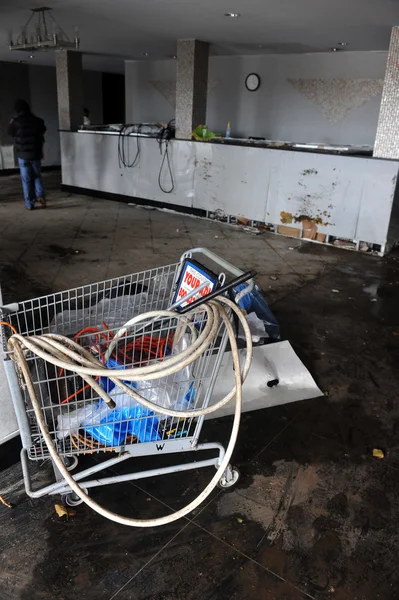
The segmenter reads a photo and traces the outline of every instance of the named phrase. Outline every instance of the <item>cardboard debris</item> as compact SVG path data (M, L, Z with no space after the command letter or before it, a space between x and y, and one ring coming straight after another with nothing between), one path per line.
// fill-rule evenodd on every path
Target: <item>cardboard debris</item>
M236 216L236 221L241 224L247 226L251 221L250 219L240 216Z
M302 229L303 227L302 236L304 238L314 240L316 239L317 231L317 226L315 222L313 221L307 220L303 220L302 223Z
M278 225L278 233L282 235L289 236L287 237L301 238L301 231L299 228L286 226L287 225Z
M63 516L67 516L68 519L71 516L75 516L77 512L73 509L69 507L65 506L61 504L55 504L54 507L58 517L62 518Z
M384 457L384 453L381 449L375 448L374 448L372 453L374 458L383 459Z

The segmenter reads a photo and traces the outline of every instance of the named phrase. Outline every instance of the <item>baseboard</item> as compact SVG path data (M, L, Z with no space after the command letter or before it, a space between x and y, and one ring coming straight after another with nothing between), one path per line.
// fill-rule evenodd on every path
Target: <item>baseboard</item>
M96 198L115 201L130 204L129 203L161 209L167 209L184 214L188 214L200 217L207 217L207 212L206 210L174 204L158 201L129 196L102 191L95 190L62 184L60 190L79 195L85 195Z
M19 168L12 168L8 169L0 169L0 177L3 176L8 176L16 174L19 174ZM42 166L41 171L43 172L56 171L60 171L62 166L58 165L50 165L48 166Z

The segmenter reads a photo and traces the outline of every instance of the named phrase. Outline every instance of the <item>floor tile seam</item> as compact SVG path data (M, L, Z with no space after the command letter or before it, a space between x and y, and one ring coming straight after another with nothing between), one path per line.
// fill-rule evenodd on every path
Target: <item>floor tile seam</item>
M253 563L282 582L288 584L312 600L315 600L315 597L310 595L310 594L283 577L277 574L277 573L263 565L253 558L244 552L241 551L237 548L225 540L216 535L205 527L201 525L196 522L192 522L195 526L205 532L224 545L231 549L236 553Z
M155 500L160 504L164 506L173 512L176 512L174 508L161 499L146 490L138 485L135 480L127 482L132 485L141 492ZM192 518L186 515L183 517L186 521L191 522L200 514L215 500L216 500L223 491L224 490L220 490L215 497L212 498L202 506L201 510ZM110 470L117 474L117 473L111 466Z
M268 448L283 434L286 429L290 427L303 412L304 411L299 411L289 422L285 424L283 428L256 454L248 461L248 465L254 463L263 452Z
M178 536L189 526L191 522L189 520L171 539L150 558L126 583L115 593L108 600L114 600L119 594L122 591L134 581L134 579L150 565Z

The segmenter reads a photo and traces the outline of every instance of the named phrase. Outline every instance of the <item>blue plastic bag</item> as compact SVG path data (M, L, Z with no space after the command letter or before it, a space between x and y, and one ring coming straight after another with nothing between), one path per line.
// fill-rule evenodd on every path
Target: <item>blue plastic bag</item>
M109 414L101 420L99 425L95 426L86 426L84 428L88 434L100 443L110 446L119 446L125 444L127 436L136 436L140 442L156 441L161 439L158 429L159 421L153 412L140 405L132 407L124 406L111 410ZM102 400L99 404L100 409L101 403L105 404Z
M254 312L259 319L263 321L264 327L270 341L278 341L280 338L280 329L278 321L274 316L260 292L259 288L255 285L252 291L245 295L237 304L248 313ZM246 288L246 284L240 284L234 289L238 292Z
M115 387L115 383L111 381L108 377L100 377L99 383L104 390L109 394ZM113 369L123 369L128 368L116 360L111 357L107 360L106 365L107 367Z

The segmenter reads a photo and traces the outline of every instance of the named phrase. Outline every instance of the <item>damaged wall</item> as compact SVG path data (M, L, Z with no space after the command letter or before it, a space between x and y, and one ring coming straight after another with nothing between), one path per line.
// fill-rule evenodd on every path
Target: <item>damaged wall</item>
M57 101L56 71L54 67L8 63L0 63L0 81L2 82L0 98L0 170L15 168L13 145L13 140L6 133L7 126L14 113L14 103L17 98L24 98L30 103L32 111L45 120L47 131L45 137L44 157L43 166L57 166L61 164ZM93 123L102 123L102 72L84 71L84 105L89 108Z
M374 144L387 56L387 52L340 52L313 54L211 57L209 64L209 79L215 83L208 95L207 124L211 130L221 133L225 133L227 122L231 121L232 135L238 137L261 136L271 139L304 142L317 142L337 144ZM137 122L168 120L174 116L174 109L168 95L168 88L176 79L176 60L164 61L126 62L126 94L127 120ZM245 77L252 72L259 73L262 85L255 94L245 89Z
M140 163L138 169L126 169L115 164L119 136L61 132L63 164L62 177L64 184L85 189L108 192L129 197L155 201L166 207L170 204L212 212L220 217L234 215L291 229L302 228L309 239L313 239L313 233L351 239L382 246L382 254L387 240L399 167L399 161L279 150L173 140L169 147L169 156L175 187L169 195L160 190L158 179L162 159L156 140L144 137L140 143ZM170 185L169 173L165 168L161 179L164 186ZM136 146L136 140L131 138L127 140L132 156Z

